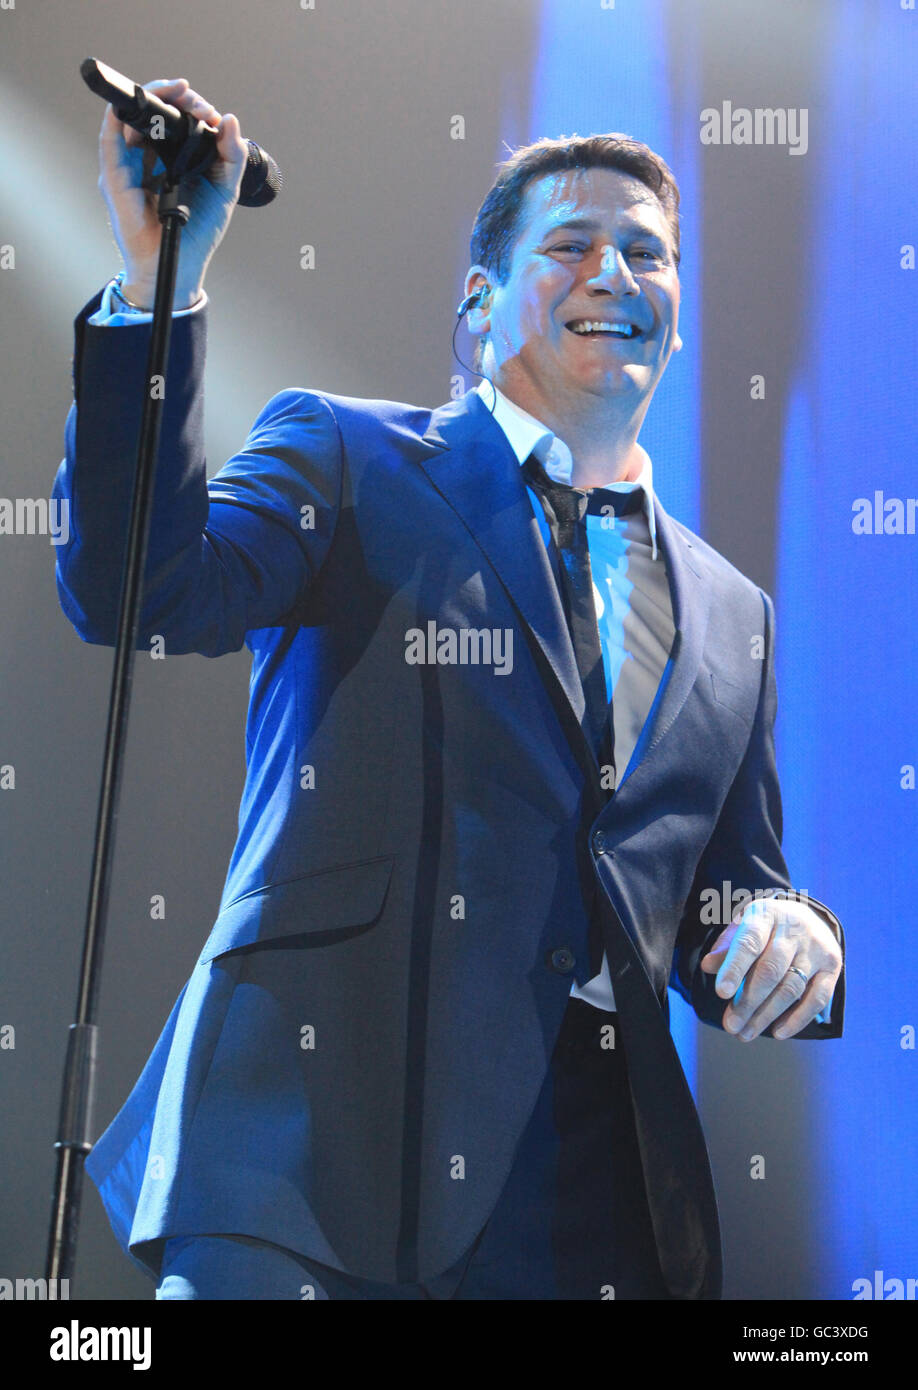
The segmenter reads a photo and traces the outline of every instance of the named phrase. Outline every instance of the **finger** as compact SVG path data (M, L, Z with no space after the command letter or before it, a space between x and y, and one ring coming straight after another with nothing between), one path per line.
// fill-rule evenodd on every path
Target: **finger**
M143 171L140 188L154 192L158 189L158 179L162 178L163 168L159 161L159 156L155 147L150 144L145 144L142 151ZM159 175L155 174L158 167Z
M728 949L727 943L722 946L713 948L701 958L700 967L705 973L715 973L720 967Z
M756 905L745 914L715 980L715 991L721 998L730 998L735 994L751 966L768 944L774 920L769 910Z
M189 85L186 78L177 79L155 79L141 85L143 90L155 94L160 100L172 105L178 106L189 90Z
M215 128L219 123L221 115L213 105L199 93L189 87L178 95L174 103L179 109ZM162 92L156 94L162 96Z
M829 1004L832 999L840 970L817 970L808 983L804 993L798 1003L779 1016L772 1028L772 1036L779 1039L790 1037L804 1028L818 1016Z
M730 946L730 940L719 946L715 945L700 961L701 968L707 973L716 973L724 962Z
M238 119L233 113L227 113L220 120L218 128L217 150L220 157L235 170L237 166L241 171L248 159L248 146L242 137Z
M100 185L107 185L117 191L136 184L138 171L136 147L142 143L138 134L122 124L115 115L112 107L108 105L105 111L99 137ZM136 141L132 139L129 146L126 134L137 135Z
M127 150L140 148L145 142L142 134L119 120L112 104L106 104L99 139L101 168L110 178L129 165L126 155ZM177 105L188 85L186 78L176 79L160 79L144 84L144 90L154 91L159 98L171 105Z
M795 963L795 946L775 928L764 950L747 973L741 997L730 1004L724 1014L723 1025L729 1032L739 1033L743 1026L764 1003L782 986L791 965ZM789 997L783 1007L787 1007L798 998L806 981L797 974L790 977L799 981L801 990ZM806 978L811 970L805 969ZM797 963L804 969L802 962Z
M160 80L145 84L144 90L153 93L162 101L179 113L185 113L209 125L215 125L219 117L212 105L189 87L185 78L176 80ZM125 129L125 141L130 145L149 144L149 138L127 125Z
M804 971L804 975L786 969L776 986L756 1008L751 1010L737 1009L734 1016L728 1019L725 1012L723 1023L726 1030L739 1036L744 1041L752 1040L802 999L809 986L810 967L795 957L794 964Z
M178 110L182 109L181 104L188 89L187 79L157 79L142 85L144 90L153 93L162 101ZM130 147L137 147L144 143L145 137L131 126L120 123L125 142Z
M710 973L718 969L724 958L731 942L738 928L736 923L730 922L719 934L709 950L702 958L700 963L702 968Z

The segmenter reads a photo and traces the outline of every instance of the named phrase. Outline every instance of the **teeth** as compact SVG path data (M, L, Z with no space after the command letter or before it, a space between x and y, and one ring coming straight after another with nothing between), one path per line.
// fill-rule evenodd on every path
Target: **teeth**
M607 332L617 336L632 337L635 333L633 326L625 324L614 324L607 321L586 321L574 325L572 331L585 335L594 332Z

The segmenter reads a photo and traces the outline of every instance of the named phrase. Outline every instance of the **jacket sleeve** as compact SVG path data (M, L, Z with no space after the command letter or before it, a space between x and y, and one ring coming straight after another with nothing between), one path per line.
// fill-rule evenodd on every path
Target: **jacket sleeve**
M155 635L163 638L167 651L212 656L240 649L249 630L282 624L322 565L334 536L341 495L342 450L336 422L328 402L314 393L288 389L273 397L259 414L242 449L208 482L203 444L203 384L207 310L174 318L137 647L147 647ZM150 337L149 322L112 327L86 322L100 305L101 292L82 310L75 323L74 398L65 426L65 453L51 494L69 511L68 541L57 550L57 586L63 610L84 641L109 645L115 643L121 582Z
M774 733L777 699L774 666L774 608L769 596L761 591L765 612L765 649L759 703L746 753L728 794L713 833L700 860L679 928L669 984L690 1003L701 1021L719 1028L728 1002L714 993L715 976L701 971L700 962L731 918L722 912L709 913L710 905L741 890L762 896L784 896L804 901L828 924L845 954L844 932L836 916L823 903L792 888L781 847L783 828L781 798L775 758ZM845 993L845 968L844 963L829 1006L819 1017L793 1036L797 1039L842 1037Z

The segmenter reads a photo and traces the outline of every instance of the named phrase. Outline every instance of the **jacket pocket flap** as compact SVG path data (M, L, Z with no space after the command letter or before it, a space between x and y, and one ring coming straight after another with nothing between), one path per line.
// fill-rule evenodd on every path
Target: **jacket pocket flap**
M219 915L199 958L202 963L228 951L278 938L306 937L305 945L318 946L344 939L374 925L382 912L395 858L381 857L375 859L318 870L249 893L228 904Z

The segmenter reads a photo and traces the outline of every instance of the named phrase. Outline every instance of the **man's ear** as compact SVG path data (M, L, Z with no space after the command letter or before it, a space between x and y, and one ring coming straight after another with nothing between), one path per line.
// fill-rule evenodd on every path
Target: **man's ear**
M673 346L673 352L678 351L682 348L683 344L681 337L677 331L674 339Z
M469 308L467 315L467 325L470 332L477 334L486 333L489 327L488 312L492 290L486 268L480 265L475 265L470 268L465 280L464 293L466 297L474 292L481 293L481 298Z
M465 296L490 284L487 270L482 264L476 264L471 266L465 278L464 293Z

